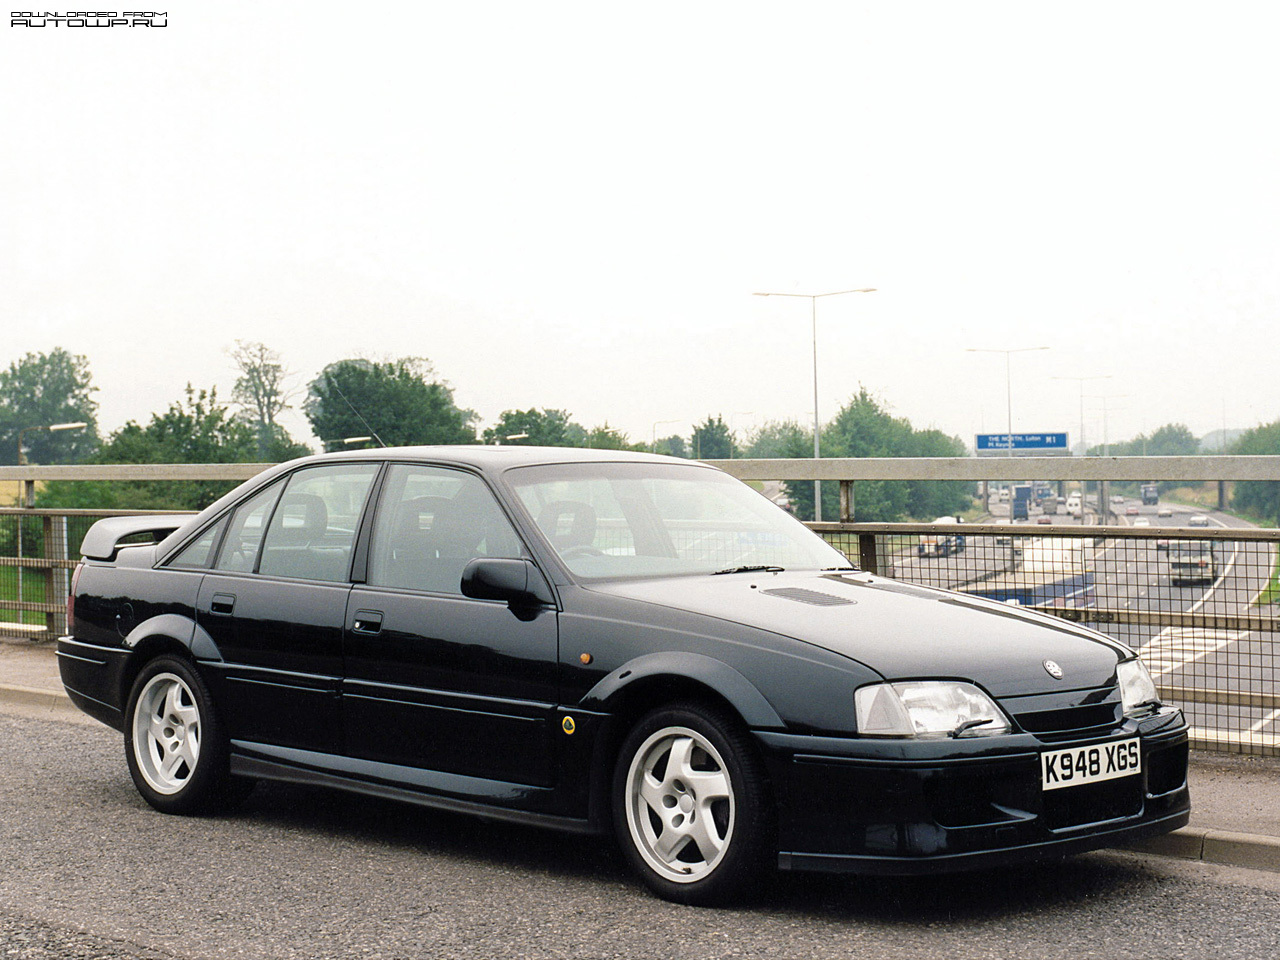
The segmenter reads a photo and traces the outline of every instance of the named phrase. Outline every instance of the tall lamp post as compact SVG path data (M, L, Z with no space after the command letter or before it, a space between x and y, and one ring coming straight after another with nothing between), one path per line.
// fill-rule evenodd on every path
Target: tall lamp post
M1013 457L1012 409L1011 392L1011 355L1015 353L1048 350L1049 346L1030 347L1008 349L994 348L966 348L967 352L1001 353L1005 355L1006 361L1007 422L1006 451L1007 456Z
M820 460L820 434L818 400L818 357L816 331L816 300L820 298L847 294L876 292L876 288L860 288L815 294L807 294L772 292L757 292L752 295L761 297L777 296L811 299L811 314L813 347L814 429L814 461ZM821 497L821 481L816 478L813 482L814 488L814 522L822 522Z
M35 426L20 429L17 434L18 446L18 465L24 465L28 462L26 456L23 441L24 434L35 431L57 432L76 429L83 429L89 425L85 422L69 422L56 424Z
M656 434L658 426L673 423L681 422L680 418L671 419L655 421L652 426L651 447L651 453L656 453Z
M1085 396L1083 392L1085 382L1090 380L1105 379L1110 379L1110 375L1093 375L1091 376L1054 376L1050 379L1063 380L1072 380L1078 382L1080 389L1080 431L1079 440L1082 446L1084 456L1088 456L1088 448L1085 439L1085 428L1084 405Z

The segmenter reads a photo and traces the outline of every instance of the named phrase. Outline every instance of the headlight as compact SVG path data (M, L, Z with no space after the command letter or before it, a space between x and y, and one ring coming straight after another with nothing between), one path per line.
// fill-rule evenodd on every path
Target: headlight
M1117 674L1122 697L1123 709L1126 717L1148 713L1154 707L1159 706L1160 702L1155 684L1145 664L1140 659L1136 658L1118 663Z
M855 692L855 707L858 732L865 736L901 737L984 736L1008 733L1011 729L1008 719L985 693L972 684L953 681L906 681L862 687Z

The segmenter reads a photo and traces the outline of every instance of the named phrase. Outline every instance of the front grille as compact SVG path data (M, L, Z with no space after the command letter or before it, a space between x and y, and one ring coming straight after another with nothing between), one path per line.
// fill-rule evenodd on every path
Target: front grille
M1118 689L1113 686L1091 690L1001 699L1001 704L1014 718L1022 729L1049 741L1087 737L1105 733L1119 726L1123 720L1123 708Z

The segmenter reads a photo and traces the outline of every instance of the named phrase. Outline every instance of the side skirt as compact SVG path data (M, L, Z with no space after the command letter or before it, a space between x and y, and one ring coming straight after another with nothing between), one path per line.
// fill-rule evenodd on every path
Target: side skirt
M551 792L545 789L375 762L239 741L231 741L230 773L237 776L324 787L427 807L478 816L483 819L508 822L579 834L598 834L602 830L588 820L498 806L491 802L450 796L430 790L489 795L495 800L516 801ZM273 753L272 759L254 754Z

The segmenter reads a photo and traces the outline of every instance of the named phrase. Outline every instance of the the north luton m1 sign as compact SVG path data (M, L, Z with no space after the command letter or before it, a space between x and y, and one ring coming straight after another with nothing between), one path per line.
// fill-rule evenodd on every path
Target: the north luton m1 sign
M979 434L975 436L975 448L978 456L1007 455L1011 452L1015 455L1069 455L1068 434L1063 433Z

